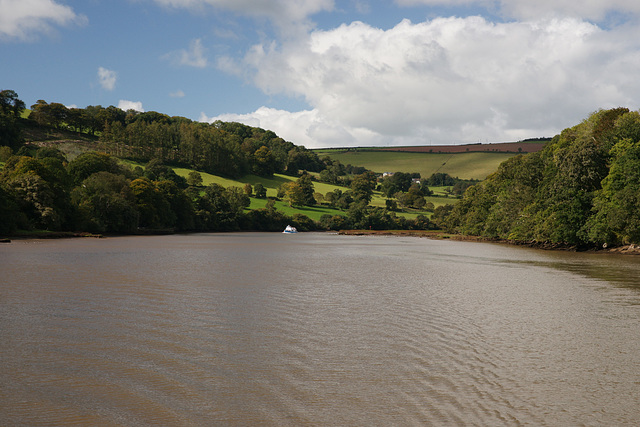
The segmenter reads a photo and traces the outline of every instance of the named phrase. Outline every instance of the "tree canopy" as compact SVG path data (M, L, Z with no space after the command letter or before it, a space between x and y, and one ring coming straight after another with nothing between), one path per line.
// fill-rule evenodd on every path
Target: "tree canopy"
M463 199L448 212L437 212L440 225L454 232L518 241L539 242L563 245L583 246L640 243L640 113L623 108L597 111L580 124L562 131L540 152L514 157L501 164L498 170L484 181L469 188Z

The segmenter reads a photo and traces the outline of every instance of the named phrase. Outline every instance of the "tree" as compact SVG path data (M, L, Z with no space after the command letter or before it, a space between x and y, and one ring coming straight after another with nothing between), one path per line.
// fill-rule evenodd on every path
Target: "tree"
M10 147L6 146L0 146L0 162L6 162L12 155L12 151Z
M225 193L232 211L236 219L242 213L244 209L249 207L251 203L249 196L244 190L239 187L233 186L226 188Z
M171 225L178 230L191 230L195 229L195 213L192 201L185 191L182 190L174 181L164 180L156 183L156 187L163 197L168 203L175 219Z
M63 163L67 161L65 154L57 148L53 147L40 147L36 152L35 158L40 159L51 158L56 159Z
M144 176L150 180L154 181L158 181L167 180L172 181L181 188L187 188L187 182L185 178L176 174L174 170L170 167L164 164L161 159L155 158L150 161L145 168Z
M24 213L31 226L49 230L60 230L69 225L72 212L69 196L70 180L61 160L56 158L48 157L40 159L24 156L14 156L8 159L0 176L0 180L4 182L5 188L17 203L20 211Z
M8 234L12 233L17 229L19 222L19 218L21 214L15 199L0 184L0 234ZM23 223L27 221L24 219Z
M312 180L309 174L305 172L296 182L300 187L303 194L303 199L302 204L308 206L312 206L316 204L316 201L314 195L314 188Z
M319 177L319 181L331 184L336 184L337 182L337 178L336 174L332 171L328 169L325 169L320 172Z
M451 186L455 185L455 179L449 175L445 173L433 173L424 183L429 186Z
M139 178L132 181L130 184L131 191L134 197L137 209L140 215L139 222L140 227L153 229L171 227L175 224L175 217L168 202L162 193L158 189L154 183L145 178Z
M67 110L66 120L67 126L71 129L77 132L84 132L88 127L88 119L84 109L76 108L71 108Z
M12 90L2 90L0 93L0 116L11 116L15 118L19 118L22 112L26 108L24 102L18 98L18 96L16 92Z
M366 202L365 204L370 203L375 188L377 183L377 179L376 175L372 172L369 171L355 176L351 183L351 189L353 193L354 200L358 201L362 201Z
M321 204L324 202L324 196L322 193L316 192L314 193L314 197L316 204L320 205Z
M66 121L68 113L67 107L59 103L53 103L49 104L43 100L38 100L37 103L31 106L31 111L29 118L34 120L39 124L43 126L50 126L60 128Z
M33 172L29 172L13 177L6 182L7 189L20 204L20 210L25 213L31 225L41 229L50 230L59 230L63 220L62 216L55 206L55 195L50 185L40 176Z
M342 210L346 210L350 208L350 207L354 202L353 194L350 190L340 194L337 200L336 201L336 207L337 207ZM338 191L340 190L336 190L334 191Z
M396 172L389 176L384 178L381 185L381 190L383 194L387 197L391 197L398 192L407 192L412 184L412 175L408 173L400 172Z
M272 176L276 169L275 159L270 149L266 146L262 146L256 150L254 154L254 160L253 171L256 175L261 176L268 177Z
M266 198L267 193L267 189L264 187L262 183L256 183L254 187L255 197L258 198Z
M348 219L342 215L335 215L325 214L321 216L319 223L321 227L328 230L343 230L347 229L352 228L352 226Z
M95 152L88 152L80 155L70 162L67 168L69 173L76 184L78 184L93 174L102 171L109 172L117 175L122 174L126 175L126 170L118 165L117 160L106 154Z
M594 215L590 218L586 226L589 238L593 242L599 244L606 243L610 245L635 243L640 242L640 141L633 142L629 139L624 139L616 144L612 151L614 157L609 174L603 181L603 188L597 192L594 201Z
M316 153L303 147L295 146L288 151L286 170L289 175L297 175L299 170L318 172L322 171L324 167L323 163L319 159Z
M202 177L200 173L196 171L190 171L187 177L187 184L191 186L197 187L202 185L203 181Z
M8 146L17 149L22 142L21 132L18 124L18 120L25 107L24 102L19 99L17 94L12 90L2 90L0 93L0 145Z
M238 228L238 220L244 206L247 202L248 198L240 189L236 187L239 192L234 190L230 192L220 185L214 183L205 188L205 194L197 199L195 204L196 214L200 222L200 226L207 230L232 230ZM229 193L232 193L233 203L229 199Z
M109 172L101 171L93 174L84 180L81 185L72 190L72 199L82 215L83 228L93 232L130 233L134 232L138 227L139 215L135 203L135 199L131 190L129 180L121 175L116 175Z
M306 198L305 194L302 188L298 182L291 181L283 184L280 189L284 192L283 199L289 203L289 206L302 206L305 204Z
M253 188L250 183L246 183L244 186L244 191L247 196L251 197L253 194Z

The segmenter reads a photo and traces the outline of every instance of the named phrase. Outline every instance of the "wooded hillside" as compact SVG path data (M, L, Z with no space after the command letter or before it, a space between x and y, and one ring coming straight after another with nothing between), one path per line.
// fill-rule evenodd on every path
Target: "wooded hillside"
M484 181L468 189L463 199L453 206L439 208L434 216L439 225L453 232L523 242L531 242L580 247L640 243L640 114L624 108L597 111L580 124L564 130L539 152L514 157L501 164L498 170Z
M216 122L212 124L195 122L182 117L171 117L155 112L123 111L115 107L90 106L83 109L39 101L31 107L30 114L25 118L25 106L14 91L4 90L0 92L0 169L0 233L11 234L20 230L83 231L102 233L133 233L157 231L282 230L289 222L302 230L349 228L426 228L430 222L423 216L413 219L395 215L396 205L391 209L369 206L379 178L371 172L327 158L320 159L316 153L284 140L271 131L236 123ZM259 183L225 187L215 183L203 187L200 172L235 178L250 175L270 180L277 173L292 177L277 189L277 198L272 197L262 208L248 210L252 197L266 199L266 189ZM300 208L323 204L330 212L315 221L299 212L289 216L274 208L276 201ZM313 181L318 179L342 188L323 194L315 193ZM426 206L421 188L413 188L410 208ZM59 148L64 143L78 144L83 149L69 159ZM80 141L50 139L53 135L70 133ZM187 177L179 176L173 168L190 169ZM25 136L32 138L33 144L25 144ZM131 168L132 161L140 162Z

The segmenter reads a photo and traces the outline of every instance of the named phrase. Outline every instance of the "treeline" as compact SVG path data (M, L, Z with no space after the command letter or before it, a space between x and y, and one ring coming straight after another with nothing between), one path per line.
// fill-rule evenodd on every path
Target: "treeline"
M501 164L498 170L484 181L468 189L463 199L455 205L439 207L433 217L439 225L453 232L515 241L566 246L586 247L640 243L640 113L623 108L598 111L578 125L564 130L539 152L514 157Z

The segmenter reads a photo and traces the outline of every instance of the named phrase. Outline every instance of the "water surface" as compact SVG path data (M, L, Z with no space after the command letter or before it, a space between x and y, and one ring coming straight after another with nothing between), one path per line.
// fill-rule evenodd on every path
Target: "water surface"
M17 241L0 248L0 425L469 425L637 425L640 421L640 284L640 259L633 257L541 251L480 243L454 242L402 237L360 237L325 234L234 233L93 239Z

